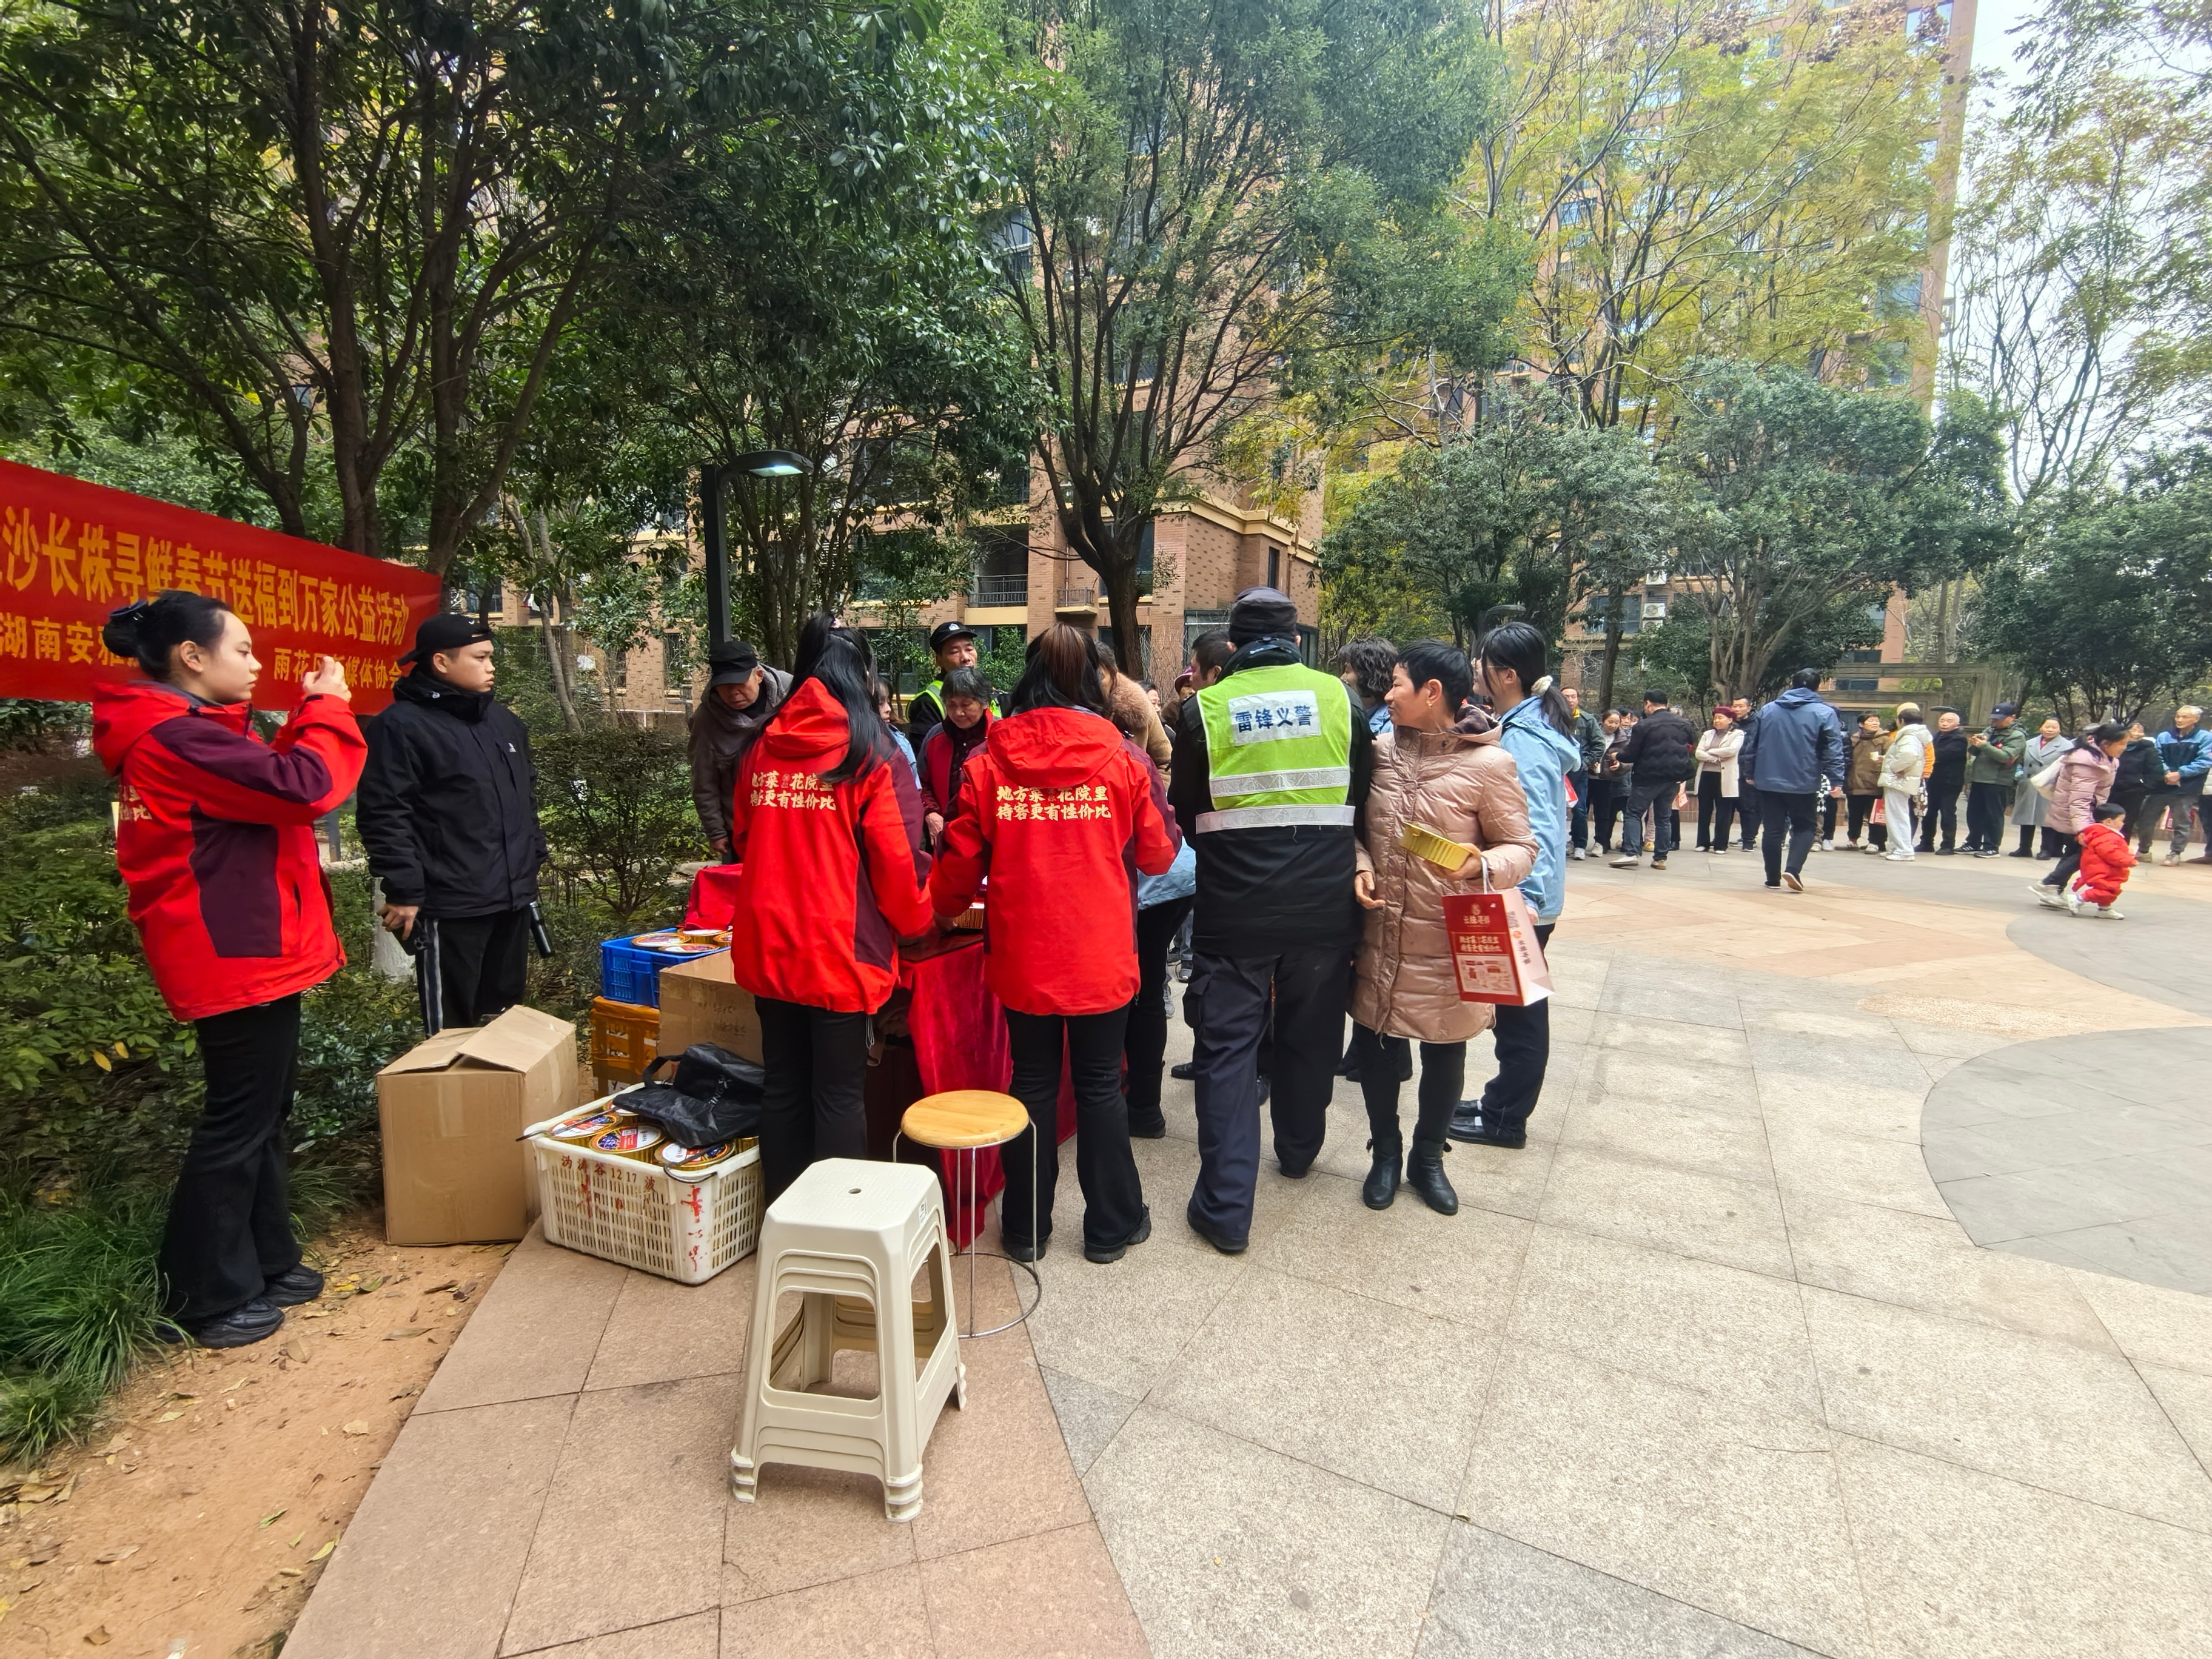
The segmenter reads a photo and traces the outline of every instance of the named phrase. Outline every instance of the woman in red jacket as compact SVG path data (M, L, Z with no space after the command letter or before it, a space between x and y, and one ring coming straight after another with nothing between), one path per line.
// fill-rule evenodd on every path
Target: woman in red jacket
M247 629L219 599L167 592L113 612L101 635L110 652L134 659L149 679L94 691L94 749L118 785L118 861L155 981L177 1018L194 1024L206 1079L205 1103L173 1194L160 1261L172 1325L204 1346L226 1348L259 1340L281 1328L283 1308L314 1299L323 1279L304 1263L290 1224L283 1130L293 1098L302 994L343 965L312 825L352 793L367 755L342 668L329 657L302 684L302 698L272 744L252 735L248 701L260 672Z
M896 981L896 940L927 932L931 916L923 887L929 865L894 777L905 767L871 700L866 648L845 630L823 639L818 654L748 752L739 773L731 817L731 855L742 862L732 925L733 977L754 995L762 1029L765 1084L760 1139L765 1198L771 1202L817 1158L866 1156L864 1091L870 1016L884 1004Z
M1006 1011L1012 1058L1012 1091L1028 1109L1032 1127L1001 1152L1006 1178L1000 1224L1007 1255L1025 1262L1043 1255L1049 1235L1057 1170L1057 1106L1064 1044L1078 1108L1077 1174L1085 1200L1085 1254L1091 1262L1113 1262L1151 1234L1119 1084L1127 1016L1139 981L1136 944L1138 877L1166 872L1180 846L1158 769L1107 718L1107 694L1096 646L1077 629L1058 623L1032 641L1008 718L994 723L981 750L965 764L960 808L950 817L930 884L930 902L941 919L962 914L988 877L986 979Z

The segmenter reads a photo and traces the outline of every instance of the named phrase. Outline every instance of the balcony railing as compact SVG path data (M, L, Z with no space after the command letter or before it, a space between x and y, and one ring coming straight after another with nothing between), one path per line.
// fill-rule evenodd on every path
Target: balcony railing
M1057 590L1056 610L1060 612L1096 612L1097 596L1094 586L1061 586Z
M979 574L975 576L969 594L969 603L979 607L994 607L1025 605L1028 599L1028 579L1025 574Z

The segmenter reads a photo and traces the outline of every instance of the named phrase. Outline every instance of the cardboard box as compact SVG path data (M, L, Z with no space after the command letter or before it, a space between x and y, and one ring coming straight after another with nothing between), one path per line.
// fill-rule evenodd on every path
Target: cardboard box
M390 1063L378 1075L388 1243L421 1245L520 1240L537 1214L535 1163L518 1137L527 1126L574 1105L579 1091L574 1027L538 1011L518 1006L483 1027L447 1030Z
M690 1045L710 1042L757 1063L762 1060L761 1029L752 995L734 981L730 951L722 950L696 960L665 968L660 975L660 1023L657 1053L678 1058Z

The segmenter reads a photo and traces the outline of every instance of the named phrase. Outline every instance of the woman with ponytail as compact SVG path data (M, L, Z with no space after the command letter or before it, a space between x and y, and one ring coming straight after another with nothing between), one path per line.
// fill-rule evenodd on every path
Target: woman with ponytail
M1006 1010L1012 1060L1012 1092L1027 1107L1032 1126L1000 1152L1006 1179L1000 1223L1006 1255L1026 1262L1043 1255L1051 1229L1057 1170L1057 1110L1064 1052L1078 1109L1077 1175L1085 1203L1083 1249L1088 1261L1110 1264L1150 1237L1151 1223L1130 1146L1129 1110L1121 1088L1125 1036L1141 980L1137 952L1139 877L1166 872L1180 846L1157 768L1114 723L1097 646L1077 629L1056 623L1033 640L1006 718L995 721L963 767L957 803L947 816L929 896L940 918L963 914L987 878L985 977Z
M866 1157L864 1088L870 1017L885 1003L896 981L898 939L921 935L930 925L917 796L872 697L870 656L851 630L810 626L793 688L744 759L731 808L731 856L743 863L732 922L732 975L754 996L762 1029L765 1085L760 1140L765 1198L772 1201L817 1158ZM909 817L899 785L917 808Z
M1565 775L1579 761L1571 713L1547 669L1545 637L1533 624L1516 621L1503 623L1485 637L1480 648L1480 670L1495 708L1504 711L1499 742L1516 761L1537 852L1534 866L1519 887L1535 919L1539 945L1547 947L1563 908L1570 810L1565 797ZM1525 1146L1527 1121L1537 1103L1549 1062L1548 999L1528 1006L1498 1006L1494 1038L1498 1070L1480 1098L1463 1101L1454 1114L1449 1134L1461 1141L1516 1148Z
M118 785L117 860L155 981L176 1018L193 1024L205 1077L205 1102L173 1193L159 1263L171 1329L206 1347L233 1347L260 1340L282 1328L283 1308L314 1299L323 1279L305 1263L290 1224L283 1127L292 1104L302 994L343 965L313 824L352 793L367 757L342 667L325 656L273 743L254 735L249 701L260 673L248 629L220 599L173 591L113 611L101 637L110 652L136 661L145 679L94 690L94 749Z

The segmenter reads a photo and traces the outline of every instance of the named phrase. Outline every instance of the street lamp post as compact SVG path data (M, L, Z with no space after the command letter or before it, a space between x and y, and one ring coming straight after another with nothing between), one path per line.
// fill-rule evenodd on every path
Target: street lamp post
M818 467L797 453L786 450L767 450L741 454L727 464L708 464L701 467L700 482L709 646L727 642L730 638L729 583L722 491L725 472L733 471L763 479L798 477L829 468L834 462L826 460Z

